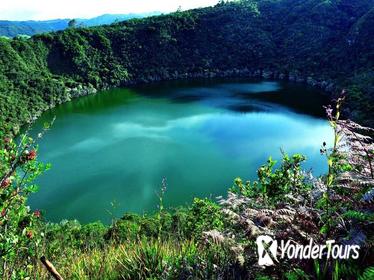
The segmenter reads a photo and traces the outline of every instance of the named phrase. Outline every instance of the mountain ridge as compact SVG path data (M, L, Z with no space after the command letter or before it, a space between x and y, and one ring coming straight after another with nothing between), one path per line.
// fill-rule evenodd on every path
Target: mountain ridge
M4 20L0 20L0 36L11 37L15 37L21 35L33 36L40 33L58 31L68 28L69 21L73 19L69 18L59 18L61 19L41 20L24 20L20 21ZM85 26L85 27L101 25L107 24L111 24L118 21L128 20L134 18L139 18L158 15L162 12L150 12L148 13L139 13L117 14L104 14L91 18L75 18L77 25Z
M330 94L332 99L344 86L348 91L345 114L365 124L373 126L374 74L374 45L369 43L374 36L373 0L333 0L329 1L315 0L302 1L298 0L262 1L245 0L237 2L221 3L216 6L140 19L135 19L110 25L86 28L72 28L52 33L36 35L29 39L0 40L0 49L3 53L0 74L0 93L4 96L0 105L1 117L11 123L23 123L47 109L81 95L89 94L106 88L171 79L224 76L253 76L304 82L334 93Z

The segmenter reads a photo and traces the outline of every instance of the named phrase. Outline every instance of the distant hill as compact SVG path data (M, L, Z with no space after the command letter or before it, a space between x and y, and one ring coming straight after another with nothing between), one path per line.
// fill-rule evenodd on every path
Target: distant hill
M65 30L68 26L68 22L72 19L54 19L56 20L36 21L14 21L0 20L0 36L13 37L20 35L26 35L31 36L36 34L54 31ZM148 13L135 14L133 13L127 14L106 14L96 17L88 19L76 19L78 26L96 26L100 25L111 24L115 22L122 21L134 18L140 18L162 14L159 12L152 12Z
M100 25L111 24L115 22L123 21L135 18L142 18L162 14L159 12L152 12L148 13L144 13L138 14L133 13L127 14L104 14L100 16L89 19L77 19L78 26L80 24L84 26L96 26Z
M27 35L31 36L35 34L47 32L52 31L56 31L65 29L68 25L69 19L55 19L57 20L39 21L10 21L0 20L0 36L13 37L20 35Z

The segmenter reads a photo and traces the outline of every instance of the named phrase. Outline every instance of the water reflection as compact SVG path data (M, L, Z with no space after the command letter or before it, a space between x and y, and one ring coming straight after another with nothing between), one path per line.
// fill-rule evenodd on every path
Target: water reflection
M106 210L119 216L125 211L142 212L156 210L157 198L155 192L159 190L162 178L166 176L168 183L166 203L172 207L190 202L194 196L215 196L225 194L233 179L239 176L249 180L255 178L256 170L271 155L275 158L280 158L280 148L289 153L303 153L308 157L307 168L312 168L317 175L326 169L323 159L319 154L320 143L331 139L331 131L324 119L314 116L319 115L322 97L305 89L287 105L287 98L295 96L297 90L291 86L273 82L229 81L225 83L219 81L210 83L174 84L157 85L130 89L118 89L107 93L82 98L59 107L43 115L34 128L35 134L43 122L57 116L54 127L40 143L40 156L43 161L52 163L53 168L40 178L41 190L29 200L32 207L46 210L48 219L55 221L77 218L83 222L98 220L109 222L111 217ZM293 109L295 100L301 100L299 95L303 95L301 108L308 102L308 110L302 113ZM110 208L113 201L117 205L115 209Z

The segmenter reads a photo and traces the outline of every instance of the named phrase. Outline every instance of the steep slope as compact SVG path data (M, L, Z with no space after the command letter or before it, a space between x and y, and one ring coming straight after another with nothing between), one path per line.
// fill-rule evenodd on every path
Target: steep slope
M69 100L73 97L91 93L107 87L167 79L240 75L287 79L305 82L333 92L344 86L349 88L348 102L349 108L346 113L367 124L374 124L372 113L374 96L373 83L373 52L374 44L370 44L374 35L373 0L327 0L264 0L254 1L248 0L216 5L218 6L123 22L103 27L71 29L54 33L38 35L29 40L20 39L0 41L0 47L2 51L0 75L0 92L3 97L0 104L1 115L9 124L21 123L28 119L29 112L34 116L51 106Z

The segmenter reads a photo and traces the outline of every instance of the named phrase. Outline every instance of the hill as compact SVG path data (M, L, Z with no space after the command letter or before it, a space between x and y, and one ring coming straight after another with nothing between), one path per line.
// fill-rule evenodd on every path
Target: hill
M138 14L134 13L126 14L105 14L89 19L77 19L77 24L79 25L88 27L93 26L106 25L121 21L129 20L130 19L141 18L158 15L162 14L159 12L151 12L149 13L142 13Z
M67 28L68 24L71 19L53 19L55 20L37 21L30 20L28 21L14 21L0 20L0 36L5 36L10 38L15 37L19 35L26 35L30 36L41 33L63 30ZM152 12L150 13L145 13L137 14L133 13L129 14L106 14L96 17L88 19L76 19L77 25L82 26L96 26L100 25L111 24L118 21L122 21L134 18L139 18L161 14L158 12Z
M31 36L38 33L42 33L46 32L62 30L68 26L69 19L55 19L57 20L39 21L14 21L0 20L0 36L5 36L11 38L20 35L24 35Z
M373 125L374 74L373 70L374 56L374 45L369 43L374 35L373 0L333 0L329 1L315 0L260 0L247 0L219 4L215 6L142 19L135 19L106 26L87 28L73 28L59 32L37 35L30 39L18 38L12 40L0 39L1 60L0 71L1 116L7 123L20 124L38 115L44 110L75 97L92 93L104 88L171 79L224 76L261 76L265 78L284 79L307 83L333 93L342 87L348 88L348 107L345 114L366 124Z

